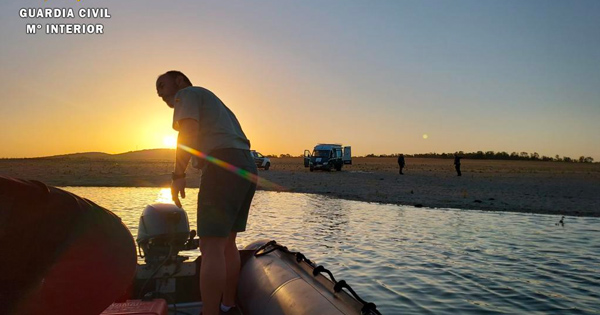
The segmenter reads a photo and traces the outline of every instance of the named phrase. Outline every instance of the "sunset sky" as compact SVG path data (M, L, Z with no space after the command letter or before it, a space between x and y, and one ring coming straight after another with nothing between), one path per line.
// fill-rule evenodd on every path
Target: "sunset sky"
M485 1L321 0L197 1L3 0L0 4L0 96L0 157L31 157L90 151L113 153L169 146L165 139L177 135L171 128L172 112L155 93L156 76L173 68L185 72L194 84L213 90L235 113L255 149L265 154L299 154L320 142L335 142L353 146L353 155L470 151L536 152L549 156L590 156L600 162L600 1ZM72 8L76 11L85 7L108 8L110 19L38 19L18 17L20 8ZM105 25L103 35L70 35L26 34L26 24L81 23Z

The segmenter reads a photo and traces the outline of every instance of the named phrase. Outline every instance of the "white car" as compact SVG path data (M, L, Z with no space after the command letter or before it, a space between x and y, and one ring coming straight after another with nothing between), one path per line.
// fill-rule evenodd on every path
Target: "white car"
M255 151L256 150L251 150L251 153L254 158L256 165L259 168L264 168L264 170L268 170L269 169L271 164L269 158L264 156L260 153Z

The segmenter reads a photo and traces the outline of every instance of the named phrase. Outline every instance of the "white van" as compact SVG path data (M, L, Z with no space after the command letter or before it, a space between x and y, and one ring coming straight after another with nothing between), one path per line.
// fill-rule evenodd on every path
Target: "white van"
M260 153L255 151L256 150L251 150L251 153L254 158L257 168L262 168L265 170L269 170L271 164L269 158L264 156Z

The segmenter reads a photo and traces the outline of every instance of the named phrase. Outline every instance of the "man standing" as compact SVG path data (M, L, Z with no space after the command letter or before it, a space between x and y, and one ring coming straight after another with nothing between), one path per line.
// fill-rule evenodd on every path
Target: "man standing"
M219 307L225 312L235 305L236 290L240 269L240 257L235 240L238 232L245 231L249 210L256 188L256 183L217 165L200 159L199 168L202 168L202 177L198 199L198 212L197 221L202 259L200 274L200 285L203 301L203 315L219 315ZM174 108L173 128L179 132L175 166L172 176L171 191L173 200L177 206L181 207L179 196L185 199L185 171L192 155L181 146L187 146L242 170L256 176L257 170L250 152L250 142L245 135L236 117L215 94L205 88L192 86L191 81L180 71L168 71L158 77L156 84L157 93L169 107Z
M460 161L462 157L460 157L456 152L454 155L454 163L457 174L457 176L461 176L461 174L462 174L460 169L461 163Z
M403 169L405 166L405 161L404 156L403 154L399 154L397 162L398 162L399 168L399 174L402 175L403 175Z

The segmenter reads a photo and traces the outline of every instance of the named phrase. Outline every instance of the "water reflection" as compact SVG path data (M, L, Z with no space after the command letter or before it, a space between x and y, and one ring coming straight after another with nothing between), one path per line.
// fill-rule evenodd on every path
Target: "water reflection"
M311 234L320 245L326 248L333 248L330 242L342 243L346 239L345 234L349 220L347 215L342 207L342 201L338 199L328 198L327 199L317 195L307 195L305 207L307 214L303 219L305 226L311 227Z
M239 244L247 244L258 239L274 239L292 249L300 250L310 259L326 266L337 278L347 280L365 300L374 301L383 314L443 314L454 313L477 314L487 313L588 314L600 313L598 289L600 285L600 218L566 217L564 227L555 225L560 218L556 216L418 208L340 200L316 195L258 191L254 200L247 231L240 234ZM147 204L157 202L171 202L169 189L151 188L93 188L68 187L70 191L92 200L117 213L135 236L140 213ZM187 199L182 199L193 229L196 225L196 189L187 189ZM185 253L195 258L199 251L190 251Z
M157 198L155 200L156 203L168 203L173 204L170 188L161 188L159 191Z

